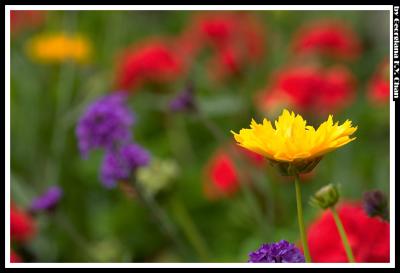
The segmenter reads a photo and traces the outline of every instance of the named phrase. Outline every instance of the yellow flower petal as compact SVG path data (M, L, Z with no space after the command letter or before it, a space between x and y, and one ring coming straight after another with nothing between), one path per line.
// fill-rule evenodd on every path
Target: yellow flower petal
M87 61L89 57L91 49L89 42L84 37L76 35L68 35L61 33L54 34L42 35L35 37L28 42L27 47L28 52L31 58L38 61L46 63L50 63L61 62L68 60L72 60L76 62L83 63Z
M352 127L352 123L349 119L339 126L339 122L334 123L332 115L316 129L312 126L308 125L306 121L299 115L284 109L282 113L274 123L275 129L269 120L264 119L262 124L258 124L253 118L250 125L250 129L242 129L237 133L231 131L235 139L239 145L245 148L275 161L285 162L289 162L314 159L347 144L355 139L350 137L357 129L357 127Z

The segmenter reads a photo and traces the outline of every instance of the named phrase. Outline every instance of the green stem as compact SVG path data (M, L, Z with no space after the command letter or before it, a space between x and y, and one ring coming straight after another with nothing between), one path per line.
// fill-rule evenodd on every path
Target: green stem
M136 191L138 197L142 202L148 208L152 214L160 224L159 226L161 230L166 236L170 238L170 239L185 256L188 252L185 251L185 247L179 237L175 227L171 222L165 211L161 209L157 203L152 195L148 194L140 187L139 183L135 183L135 181L133 178L133 185Z
M199 256L202 261L208 261L208 254L209 252L206 244L203 238L193 222L190 216L185 207L177 198L173 198L172 203L175 214L186 236Z
M268 240L269 236L273 233L272 227L273 227L275 207L274 200L271 198L274 194L272 190L273 183L267 178L268 177L253 165L255 164L250 164L247 160L243 159L238 153L236 157L237 162L234 163L239 165L237 166L242 166L249 171L250 176L252 180L255 191L261 195L261 199L265 201L265 212L263 211L263 207L261 207L260 213L264 215L263 217L265 221L262 229L265 234L265 240ZM232 151L233 155L235 151Z
M195 156L194 150L191 142L183 123L182 117L177 117L179 116L173 117L166 114L165 126L172 149L176 153L176 157L183 163L187 163L194 162Z
M48 179L51 181L58 181L60 176L60 164L63 158L67 135L66 123L60 123L70 104L73 93L73 85L76 75L74 62L69 61L65 61L60 68L58 78L58 84L55 103L55 115L52 138L50 144L53 157L49 161L49 173ZM73 33L76 28L76 18L77 14L73 12L69 12L65 14L64 22L65 30L69 33Z
M181 140L183 143L183 145L187 154L187 160L190 160L190 162L194 162L196 158L195 151L189 134L188 133L186 126L186 120L181 116L174 120L175 124L176 122L176 127L177 131L181 134Z
M276 183L276 181L272 179L267 179L270 181L266 181L265 186L266 184L265 195L267 208L270 224L271 226L275 227L277 223L276 222L276 218L277 206L280 202L280 197Z
M74 80L75 76L75 66L71 63L66 63L61 69L59 77L59 85L56 96L57 96L55 104L56 104L55 108L55 119L53 129L53 133L51 141L51 145L53 158L50 159L50 174L48 179L51 181L59 181L59 176L60 167L59 165L62 160L63 155L66 142L67 134L67 129L64 123L60 123L59 121L63 116L68 108L72 94L73 90L72 84Z
M333 206L331 209L335 223L339 232L343 245L345 249L348 260L353 263L355 262L355 259L347 236L342 223L336 210Z
M311 262L311 259L307 243L307 241L304 224L303 219L302 199L301 194L300 181L299 176L296 172L295 177L295 183L296 195L297 209L298 221L300 233L305 259L306 262Z
M89 249L90 244L81 234L77 232L77 231L67 218L66 218L61 214L57 212L53 215L52 219L56 222L58 226L65 230L65 231L78 247L86 253L88 259L92 261L98 261L97 257L94 253L90 247Z
M268 224L264 218L264 216L260 208L256 197L249 187L249 183L245 183L246 176L239 167L237 173L240 186L243 190L244 195L249 206L254 214L254 219L258 222L258 226L262 229L266 236L268 236L268 232L265 228ZM226 135L221 131L219 127L205 116L201 109L197 109L196 114L197 112L197 117L210 132L216 140L222 143L226 142ZM240 160L235 151L232 151L228 148L226 151L231 157L236 167L237 166L241 166Z

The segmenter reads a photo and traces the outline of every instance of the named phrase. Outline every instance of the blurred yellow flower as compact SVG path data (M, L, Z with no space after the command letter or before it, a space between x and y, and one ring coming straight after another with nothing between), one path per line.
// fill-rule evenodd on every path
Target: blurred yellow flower
M87 62L91 51L91 47L89 41L83 37L79 35L69 35L62 33L52 34L40 35L34 38L28 42L27 47L28 52L32 59L42 62L47 63L54 63L72 60L79 63L83 63Z
M358 128L352 126L351 120L347 120L340 126L337 121L334 125L332 115L315 130L313 126L307 125L305 120L299 115L284 109L282 113L275 122L275 129L271 124L270 120L264 119L262 124L257 124L253 119L250 125L251 129L241 129L239 134L232 131L235 139L239 145L247 149L264 156L274 161L292 163L295 165L300 162L309 162L315 159L321 158L323 155L348 143L356 138L349 138Z

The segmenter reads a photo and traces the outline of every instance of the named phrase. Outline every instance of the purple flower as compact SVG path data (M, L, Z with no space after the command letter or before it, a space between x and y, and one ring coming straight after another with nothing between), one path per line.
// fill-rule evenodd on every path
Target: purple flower
M388 203L386 198L383 192L379 190L370 190L372 191L365 192L363 196L363 206L366 213L371 217L377 216L381 216L383 219L388 220Z
M149 164L150 160L150 156L149 152L140 146L136 144L128 144L114 151L108 151L105 155L102 166L101 173L101 180L106 188L111 188L115 186L118 181L129 180L131 176L136 170L139 167L145 166Z
M175 112L186 111L195 109L196 105L195 106L194 91L193 84L189 83L175 98L171 100L169 106L171 111Z
M249 254L249 258L250 258L248 262L253 263L302 263L306 261L301 251L295 245L288 242L284 240L282 240L276 243L267 244L263 244L258 250Z
M32 201L31 206L30 208L32 212L46 211L50 211L54 209L57 205L62 196L63 192L61 188L57 186L52 186L43 194Z
M89 105L86 111L79 121L76 130L76 135L78 139L79 147L81 153L84 158L91 150L97 148L112 149L117 144L125 143L129 141L131 137L131 127L135 120L134 115L124 103L126 96L121 93L116 93L101 98Z

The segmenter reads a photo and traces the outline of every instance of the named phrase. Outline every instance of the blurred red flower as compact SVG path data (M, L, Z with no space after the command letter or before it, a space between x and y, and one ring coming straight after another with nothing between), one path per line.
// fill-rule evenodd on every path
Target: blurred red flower
M369 89L368 96L370 101L378 105L385 104L389 103L390 95L390 82L389 67L389 63L386 58L379 66L369 83Z
M238 180L236 167L231 159L229 155L222 151L218 151L213 157L210 162L208 168L206 177L207 181L204 185L205 187L205 195L211 199L215 199L219 197L227 196L231 196L238 191L240 185Z
M222 149L218 149L209 162L206 167L206 171L204 187L205 195L210 199L220 199L218 198L233 196L240 188L239 177L237 167L230 153ZM264 165L265 161L264 157L252 152L238 146L229 146L233 148L232 152L239 152L238 156L242 156L243 159L257 167L261 167Z
M356 33L352 30L350 26L343 22L332 20L321 20L312 22L300 28L296 34L293 43L293 49L296 54L313 54L318 53L332 57L351 60L357 58L361 52L361 43Z
M239 12L209 12L200 14L194 18L193 22L183 34L184 47L195 55L201 50L206 48L211 49L210 70L210 74L219 79L230 75L239 73L247 64L258 61L263 56L264 50L264 31L261 23L247 13Z
M13 263L19 263L23 262L21 257L14 251L11 248L10 257L10 262Z
M200 38L204 44L209 44L214 47L222 49L240 44L244 51L245 49L249 57L254 58L260 57L263 53L264 39L263 30L260 22L247 13L239 12L212 12L200 15L197 19L197 25Z
M210 58L209 67L214 68L212 73L217 73L214 75L218 78L222 78L229 75L236 74L240 72L241 64L243 61L242 56L235 51L233 47L227 47L218 50L215 55L211 60Z
M177 48L171 43L161 40L149 40L125 50L123 54L119 58L117 66L117 88L125 90L132 90L137 89L140 85L149 83L154 84L163 84L172 82L180 77L184 71L184 61L181 57Z
M11 240L20 242L24 242L28 241L33 238L36 233L36 226L34 220L28 213L12 204L10 214L10 232Z
M338 208L338 213L348 237L353 253L357 262L389 262L390 258L390 230L389 223L382 220L378 217L369 217L363 210L361 203L356 203L344 202ZM312 223L307 232L310 252L313 262L348 262L347 257L331 212L329 210L324 212L321 216Z
M273 79L272 86L257 94L255 102L260 111L270 114L280 111L283 107L290 107L300 112L307 112L323 114L335 112L350 104L354 99L356 83L355 78L347 68L339 66L324 69L312 66L297 66L284 69L275 74L270 78Z
M230 41L235 38L237 22L235 20L235 13L227 12L219 12L215 13L213 12L200 15L197 19L198 29L199 34L203 42L208 42L214 46L222 48L228 46Z
M45 11L30 10L32 11L26 10L12 10L10 13L10 27L11 33L16 34L17 34L26 29L31 29L39 26L44 22L46 13Z

